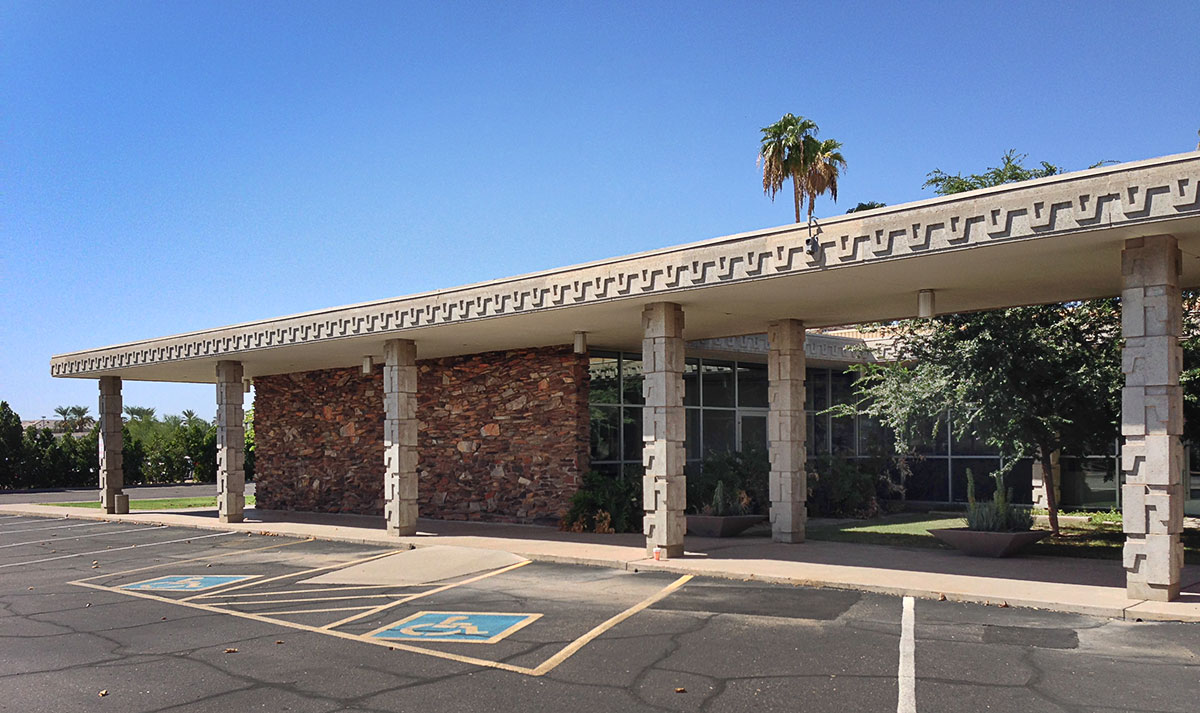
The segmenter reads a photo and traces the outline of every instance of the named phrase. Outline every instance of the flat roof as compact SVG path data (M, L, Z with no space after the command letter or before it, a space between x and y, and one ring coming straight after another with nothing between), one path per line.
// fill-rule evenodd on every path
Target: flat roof
M640 308L655 301L674 301L684 306L687 340L710 339L763 332L771 320L794 317L815 328L916 316L918 290L936 289L937 312L948 313L1119 295L1121 287L1120 253L1126 238L1165 233L1174 234L1185 252L1183 286L1200 287L1200 151L1103 167L752 232L466 286L67 353L51 357L52 376L84 378L115 375L134 380L212 383L217 360L241 360L247 377L360 364L363 356L381 356L386 338L415 339L420 358L571 343L574 331L586 331L593 346L621 349L641 348ZM811 238L820 248L805 249Z

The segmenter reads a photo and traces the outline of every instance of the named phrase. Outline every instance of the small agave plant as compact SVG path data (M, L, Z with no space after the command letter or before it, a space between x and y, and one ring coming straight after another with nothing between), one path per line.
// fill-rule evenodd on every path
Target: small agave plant
M967 515L968 529L976 531L999 532L1019 532L1031 530L1033 521L1031 510L1016 507L1011 504L1011 490L1004 487L1003 473L997 473L992 476L996 483L996 489L991 501L977 502L975 496L975 486L972 470L966 469L968 498Z

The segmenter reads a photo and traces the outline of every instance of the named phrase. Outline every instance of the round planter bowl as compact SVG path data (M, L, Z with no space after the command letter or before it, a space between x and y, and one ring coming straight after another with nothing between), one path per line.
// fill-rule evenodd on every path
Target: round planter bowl
M767 518L763 515L744 515L726 516L704 515L687 515L687 532L693 536L706 537L732 537L761 522Z
M930 534L970 556L983 557L1007 557L1015 554L1024 548L1050 535L1048 531L1035 530L1016 532L996 532L976 531L964 528L929 529Z

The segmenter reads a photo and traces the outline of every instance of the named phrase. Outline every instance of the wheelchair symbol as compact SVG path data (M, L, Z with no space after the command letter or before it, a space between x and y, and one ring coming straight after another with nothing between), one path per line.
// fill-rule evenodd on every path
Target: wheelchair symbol
M494 643L540 618L541 614L486 612L426 612L417 613L371 633L372 637L396 640L477 643Z

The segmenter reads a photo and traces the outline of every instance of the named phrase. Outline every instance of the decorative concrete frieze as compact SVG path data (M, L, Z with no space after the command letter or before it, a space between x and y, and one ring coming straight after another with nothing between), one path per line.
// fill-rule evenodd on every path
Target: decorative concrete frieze
M1123 527L1126 537L1124 552L1128 597L1168 602L1178 596L1183 559L1182 543L1184 450L1180 437L1183 429L1181 376L1182 352L1179 341L1182 330L1181 255L1174 236L1160 235L1127 240L1122 255L1122 334L1125 340L1122 357L1125 385L1122 392L1122 470L1125 480L1122 486Z
M98 432L99 480L101 506L107 514L128 514L128 496L123 493L123 460L122 381L120 377L107 376L99 378Z
M417 501L418 493L417 470L418 461L417 382L416 345L412 340L388 340L384 346L385 362L383 367L384 469L384 510L388 533L395 535L411 535L416 533L418 509Z
M483 284L201 332L56 356L51 361L52 376L83 376L150 364L216 357L287 346L369 336L400 336L401 331L626 299L672 299L672 295L696 289L858 265L1116 227L1130 229L1160 221L1200 215L1200 154L1190 154L1049 177L1016 185L1005 185L862 213L830 217L811 223L751 232L687 246ZM820 249L809 251L805 246L809 239Z
M217 456L218 514L221 522L241 522L244 518L245 494L244 450L245 444L243 368L239 361L220 361L216 366L217 424Z
M577 355L567 346L485 353L417 362L417 504L423 518L556 524L565 512L587 466L589 435L586 355ZM384 368L376 365L371 376L363 376L359 367L260 377L255 378L256 483L259 508L382 515L384 511Z
M805 380L806 368L804 323L798 320L782 320L768 325L768 433L770 468L769 478L770 512L773 539L778 542L796 543L804 541L806 521L806 466Z
M684 317L681 306L673 303L655 303L646 306L642 312L643 342L643 460L644 470L643 485L644 531L648 555L657 548L661 557L682 557L684 549L686 491L684 438L686 429L683 376L685 344L683 339Z

